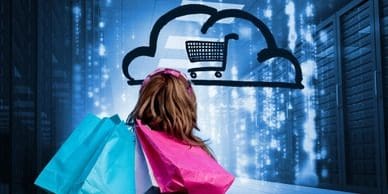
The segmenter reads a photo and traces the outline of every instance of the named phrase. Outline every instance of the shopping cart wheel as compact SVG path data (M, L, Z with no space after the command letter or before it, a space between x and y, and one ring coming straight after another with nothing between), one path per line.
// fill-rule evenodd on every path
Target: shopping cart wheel
M215 71L215 76L218 78L222 77L222 76L221 72L217 71L216 73Z
M192 78L196 78L197 76L198 75L194 72L191 72L190 75Z

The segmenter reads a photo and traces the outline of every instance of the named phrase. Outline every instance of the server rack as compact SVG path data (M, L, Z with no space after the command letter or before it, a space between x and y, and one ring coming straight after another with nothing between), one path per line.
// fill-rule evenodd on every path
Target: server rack
M38 49L37 56L37 86L36 90L37 94L37 113L36 117L37 121L36 135L36 173L41 171L51 158L56 150L58 137L57 139L58 132L68 131L71 127L71 116L70 112L71 108L71 53L70 40L71 28L69 2L58 2L54 3L47 1L40 0L38 3L38 18L37 29L38 33L36 38L38 42L37 45ZM59 17L63 15L68 17Z
M379 96L381 77L379 73L380 63L379 58L379 27L378 13L379 1L354 0L320 25L317 31L317 38L321 33L334 31L335 36L327 36L328 40L318 45L318 54L317 58L319 75L319 88L325 88L335 94L335 101L333 96L320 94L318 98L318 106L324 109L319 118L320 136L321 142L335 142L334 138L330 138L329 131L337 136L337 144L330 145L336 149L333 153L338 154L337 161L326 159L318 161L321 166L333 163L332 173L326 179L320 177L321 187L334 188L363 193L386 193L386 174L385 145L384 131L381 126L382 119L380 110L381 101ZM324 57L326 50L333 44L335 48L332 53L337 56L335 59ZM334 76L338 85L332 84L325 78L328 74L332 80ZM333 103L327 106L328 102L336 102L334 110ZM324 111L331 117L325 117ZM332 123L326 127L324 123ZM334 41L329 38L334 37ZM339 174L335 173L337 169Z
M353 185L377 188L377 174L378 170L375 163L378 159L376 147L376 143L377 137L375 132L377 127L376 125L377 121L373 115L376 109L374 92L374 70L372 46L371 19L371 7L370 2L363 2L345 12L339 17L340 33L341 65L342 88L341 88L343 104L343 122L345 141L346 175L346 181L349 185Z
M11 94L11 121L12 125L11 132L11 144L12 148L11 157L11 181L10 193L30 193L36 190L32 183L36 173L36 132L37 124L36 120L37 110L37 95L36 91L37 85L37 42L36 38L37 14L36 1L26 2L17 0L15 1L10 1L12 14L10 19L12 24L11 31L12 34L11 39L12 44L10 52L12 60L11 64L12 71L10 84L12 88Z
M383 106L378 106L381 107L380 114L381 118L384 122L381 128L381 134L386 134L381 136L381 138L385 139L384 144L386 145L382 145L385 149L383 149L382 154L383 155L382 160L387 162L388 156L388 1L384 0L379 2L378 7L375 12L376 12L375 17L380 19L380 25L376 30L378 31L377 35L381 41L377 42L377 48L381 48L380 54L381 58L377 58L378 61L379 59L381 64L380 69L381 76L377 77L382 79L379 86L382 89L382 93L379 94L379 99L383 99ZM385 175L383 181L385 186L384 191L388 194L388 166L385 164L384 169Z
M51 121L53 116L51 110L53 109L51 97L52 89L52 82L50 78L51 77L52 67L51 63L52 57L51 53L52 45L51 37L46 35L52 33L52 29L51 25L52 19L50 14L53 3L46 1L39 1L38 6L40 11L36 14L39 22L37 25L37 39L38 43L37 47L38 51L37 55L37 87L35 92L41 95L37 95L37 111L36 120L37 124L36 133L36 153L37 171L41 170L48 161L49 159L50 148L53 146L52 141L52 136L53 134Z
M0 164L0 193L34 193L39 192L33 183L38 173L52 156L55 142L55 129L62 131L65 126L59 123L57 128L52 123L56 123L54 118L58 118L65 123L69 123L66 119L70 112L64 113L67 107L71 107L71 101L65 101L70 98L62 93L71 94L70 89L62 88L57 88L55 84L65 84L67 88L71 87L69 80L70 74L66 73L71 67L68 51L71 45L65 43L65 36L58 35L70 32L68 19L64 19L58 16L69 14L71 11L65 2L53 4L49 2L40 0L38 1L1 1L0 17L0 46L2 51L0 55L0 124L0 155L1 159ZM66 78L61 80L62 76Z
M10 127L11 125L10 120L11 116L10 105L11 98L10 94L12 89L9 83L10 83L11 68L10 63L11 62L10 49L11 43L9 38L11 33L11 24L10 20L11 16L10 7L10 1L0 1L0 50L3 52L0 52L0 158L3 158L0 161L0 193L8 193L10 185L9 185L11 173L11 161L10 157L11 153L11 132Z
M317 65L317 73L318 73L316 89L317 103L317 119L316 124L318 135L317 152L321 155L317 160L317 170L321 185L332 184L340 184L340 165L342 154L341 156L342 151L340 147L341 136L339 135L341 130L338 125L338 107L339 99L337 95L338 91L337 60L336 61L337 51L335 46L336 34L334 26L333 18L331 18L326 22L317 27L319 32L315 37L317 53L316 57ZM321 172L326 170L328 176Z
M59 146L64 135L63 133L70 130L72 127L72 116L71 112L72 108L72 79L73 75L72 70L73 65L72 58L72 46L71 42L72 36L72 2L64 1L52 3L51 10L46 12L49 13L51 34L50 40L51 44L49 55L50 60L49 60L47 65L51 66L51 71L48 78L51 80L51 89L50 98L51 106L57 108L52 109L48 112L51 116L50 120L52 129L51 134L51 145L50 155L52 155Z

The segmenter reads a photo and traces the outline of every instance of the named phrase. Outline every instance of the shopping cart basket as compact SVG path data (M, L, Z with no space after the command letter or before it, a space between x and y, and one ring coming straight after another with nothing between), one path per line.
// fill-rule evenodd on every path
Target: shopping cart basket
M186 49L190 62L218 61L223 63L221 67L202 67L187 69L193 79L197 77L196 71L216 71L215 76L219 78L223 76L220 71L225 71L227 58L227 51L229 38L230 39L238 40L238 35L234 33L229 33L224 38L224 42L200 41L185 41Z

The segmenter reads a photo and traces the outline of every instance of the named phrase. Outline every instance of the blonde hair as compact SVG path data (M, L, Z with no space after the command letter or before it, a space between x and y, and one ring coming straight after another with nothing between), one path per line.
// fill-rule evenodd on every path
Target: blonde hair
M144 81L139 93L139 97L134 109L129 116L128 121L136 119L140 119L143 123L148 125L151 129L165 132L169 135L191 146L199 146L211 156L214 158L205 141L193 134L193 129L199 130L197 123L197 113L196 98L189 81L181 73L176 70L170 69L157 71L157 73L149 75Z

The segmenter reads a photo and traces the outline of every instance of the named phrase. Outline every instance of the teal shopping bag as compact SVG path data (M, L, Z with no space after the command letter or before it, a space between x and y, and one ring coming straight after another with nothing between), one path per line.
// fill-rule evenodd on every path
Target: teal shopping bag
M132 128L129 129L122 121L115 128L105 144L95 164L84 181L82 180L78 183L74 185L74 189L71 193L105 194L135 194L135 135Z
M116 116L109 118L100 119L94 115L88 114L74 130L43 170L36 179L35 184L48 191L59 194L64 193L70 193L70 190L74 188L74 184L82 179L86 178L90 171L94 166L98 158L99 153L101 152L106 142L120 121L120 119Z

